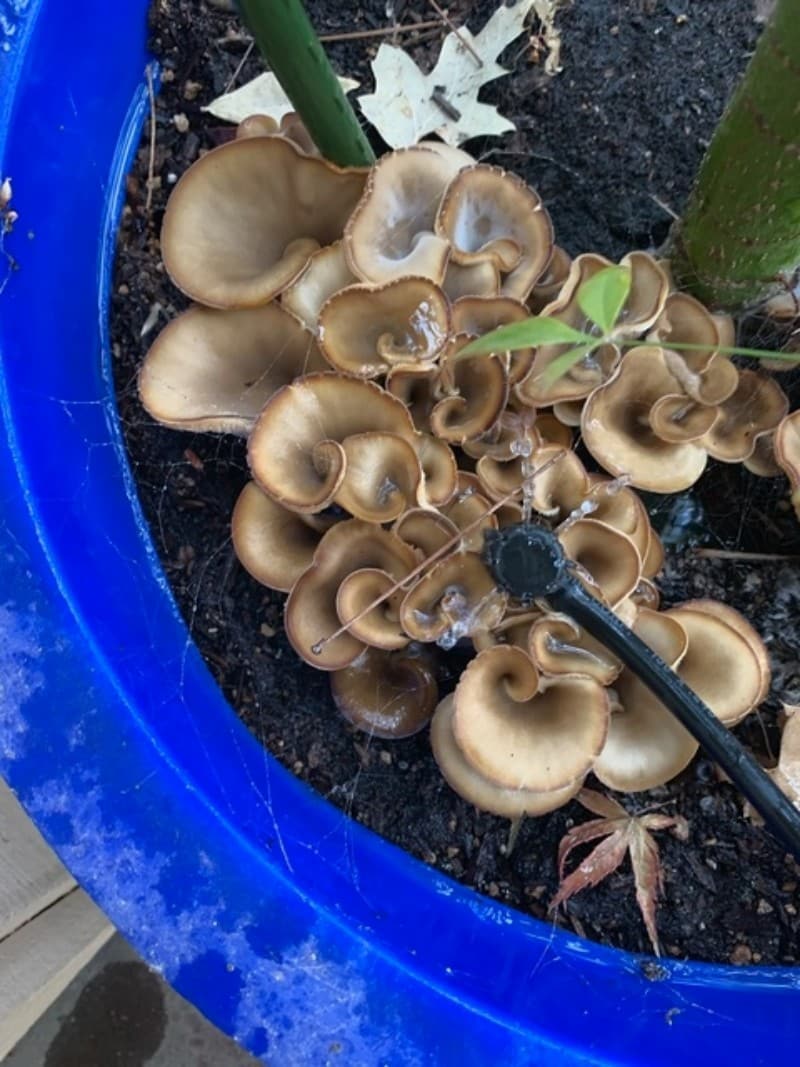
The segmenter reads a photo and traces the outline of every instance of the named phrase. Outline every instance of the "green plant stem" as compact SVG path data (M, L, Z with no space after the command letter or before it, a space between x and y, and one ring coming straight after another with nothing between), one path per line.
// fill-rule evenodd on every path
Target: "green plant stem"
M733 96L708 149L683 219L678 223L672 237L672 264L677 283L708 305L735 308L757 304L785 287L800 263L800 14L796 0L778 0L771 22L764 31L740 85Z
M261 51L321 153L327 159L341 166L370 166L374 161L374 154L354 112L340 86L300 0L237 0L239 8Z
M625 340L617 343L621 348L642 347L659 347L681 351L707 351L712 350L721 353L791 363L800 363L800 353L780 352L735 346L701 344L695 343L680 343L667 340L662 344L653 341L641 340Z

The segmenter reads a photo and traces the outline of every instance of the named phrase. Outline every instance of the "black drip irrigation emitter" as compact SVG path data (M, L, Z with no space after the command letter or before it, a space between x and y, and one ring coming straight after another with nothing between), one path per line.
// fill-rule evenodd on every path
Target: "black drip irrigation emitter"
M764 770L689 686L647 645L608 608L585 589L555 535L545 528L529 523L521 523L485 533L484 559L499 586L513 597L525 602L543 598L557 610L570 616L610 650L637 676L696 739L704 750L723 770L763 818L767 828L800 861L800 813L780 790Z

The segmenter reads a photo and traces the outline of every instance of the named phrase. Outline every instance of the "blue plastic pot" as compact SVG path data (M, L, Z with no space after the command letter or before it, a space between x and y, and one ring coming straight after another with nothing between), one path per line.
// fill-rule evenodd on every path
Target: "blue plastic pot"
M96 0L0 0L0 173L13 176L18 224L4 242L16 265L0 259L0 404L8 442L0 462L0 769L67 866L141 953L212 1020L276 1067L378 1067L601 1064L780 1064L796 1053L800 972L648 962L579 940L465 890L354 824L283 770L242 727L205 668L177 612L142 518L121 438L109 370L108 289L123 178L145 114L145 0L101 4Z

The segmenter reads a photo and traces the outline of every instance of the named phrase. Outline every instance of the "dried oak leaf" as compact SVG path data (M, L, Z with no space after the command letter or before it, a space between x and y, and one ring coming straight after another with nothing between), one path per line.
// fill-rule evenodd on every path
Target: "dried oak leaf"
M259 75L239 88L216 98L200 110L226 121L237 123L254 114L267 114L278 123L287 114L295 110L274 74L268 71ZM343 91L347 93L359 87L359 82L349 78L338 77L338 81Z
M595 791L583 789L576 798L583 806L600 817L572 828L562 839L559 845L558 859L560 886L550 906L554 910L580 890L597 885L617 869L629 851L636 885L636 897L655 955L661 955L655 920L656 905L663 888L663 875L657 843L649 831L671 829L681 841L688 838L688 823L683 817L651 813L633 816L614 800ZM564 877L564 869L567 858L576 847L600 837L604 838L568 877Z
M436 133L448 144L456 146L477 135L496 135L515 129L514 124L499 114L495 107L478 101L478 92L483 85L510 72L497 62L497 58L509 44L519 36L535 0L521 0L512 7L500 6L479 33L473 36L466 26L445 36L437 63L431 73L425 75L403 49L382 43L372 66L376 86L375 92L357 97L363 113L392 148L410 147L430 133ZM442 106L435 101L434 94L446 102Z

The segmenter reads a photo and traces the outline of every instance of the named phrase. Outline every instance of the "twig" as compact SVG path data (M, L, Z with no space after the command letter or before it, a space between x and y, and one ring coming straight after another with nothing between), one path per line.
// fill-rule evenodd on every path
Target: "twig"
M244 66L251 54L255 45L255 41L251 39L249 44L236 68L230 78L223 92L228 93L236 81Z
M150 113L149 120L149 141L148 174L146 189L145 213L149 214L151 207L155 173L156 122L156 116L152 65L148 64L146 68L146 75Z
M434 9L441 19L454 34L465 49L470 53L481 69L484 65L480 56L454 24L445 10L443 10L436 0L428 0L429 5Z
M800 555L794 554L776 554L753 552L725 550L699 547L691 550L693 554L701 558L772 562L773 561L800 561Z
M377 29L320 35L319 39L323 42L334 42L369 38L438 28L441 26L441 21L437 19L390 26Z

